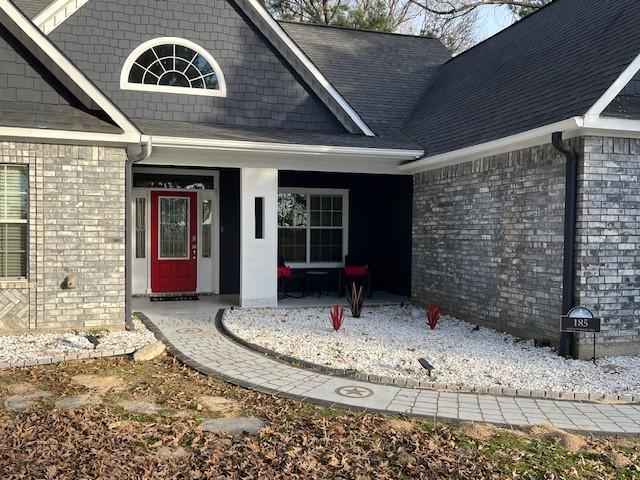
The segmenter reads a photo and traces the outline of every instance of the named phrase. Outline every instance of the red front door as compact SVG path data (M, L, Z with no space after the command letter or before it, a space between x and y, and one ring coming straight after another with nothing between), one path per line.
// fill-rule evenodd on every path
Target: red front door
M192 292L197 290L197 192L151 192L151 288L153 292Z

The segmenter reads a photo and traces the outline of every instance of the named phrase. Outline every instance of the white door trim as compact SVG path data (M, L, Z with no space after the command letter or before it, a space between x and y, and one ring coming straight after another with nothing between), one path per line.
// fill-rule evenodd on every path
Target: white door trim
M134 287L133 295L151 294L151 240L151 192L156 191L167 193L172 191L179 192L197 192L197 213L198 275L196 293L207 293L220 294L220 217L219 190L220 172L216 170L192 169L152 168L134 169L134 173L139 172L176 175L196 175L213 177L213 190L195 190L139 187L132 188L130 209L132 222L136 220L135 212L136 204L136 198L145 198L145 214L146 230L145 235L146 239L144 263L135 257L136 247L135 223L131 230L132 240L131 244L133 261L131 273ZM213 265L211 271L211 286L205 289L201 278L202 264L202 232L201 228L202 216L201 204L204 197L213 200L212 212L214 219L213 225L212 246ZM139 287L145 285L144 290Z

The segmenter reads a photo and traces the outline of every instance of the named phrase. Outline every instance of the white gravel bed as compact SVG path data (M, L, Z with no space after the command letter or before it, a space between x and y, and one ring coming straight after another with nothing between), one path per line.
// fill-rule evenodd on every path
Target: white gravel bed
M52 358L57 358L79 354L86 354L92 356L100 356L102 352L125 351L135 350L156 340L153 334L140 324L135 331L115 331L96 334L99 344L94 348L93 344L87 340L83 333L28 333L17 335L8 335L0 336L0 363L14 364L21 361L28 361L35 362Z
M552 348L535 346L533 341L520 340L508 334L484 327L474 331L474 325L443 315L435 329L431 331L426 323L423 310L412 306L365 307L361 318L355 320L345 308L345 322L340 331L335 332L330 323L329 308L285 309L235 309L226 311L223 320L229 331L241 338L279 353L317 364L340 369L351 369L361 373L445 383L451 385L474 387L499 387L560 392L567 391L596 394L640 394L640 356L599 358L595 366L591 361L567 360L560 357ZM435 368L431 378L416 360L425 357Z

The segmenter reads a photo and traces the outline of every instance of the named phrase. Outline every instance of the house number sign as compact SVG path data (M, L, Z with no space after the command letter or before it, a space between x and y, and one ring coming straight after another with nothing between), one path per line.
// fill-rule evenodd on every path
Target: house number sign
M593 333L593 362L596 363L596 333L601 332L601 319L594 317L592 312L588 308L579 306L571 309L568 314L561 317L561 326L560 328L562 332L589 332Z
M568 314L561 317L561 331L566 332L584 332L599 333L601 330L601 323L599 318L594 317L591 311L584 307L576 307L571 309Z

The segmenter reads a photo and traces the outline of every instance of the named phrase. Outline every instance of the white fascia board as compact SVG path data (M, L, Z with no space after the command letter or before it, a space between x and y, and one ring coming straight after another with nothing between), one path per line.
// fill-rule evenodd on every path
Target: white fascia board
M294 144L229 140L206 139L178 137L152 136L153 147L163 147L223 150L255 152L285 153L319 155L327 154L378 157L395 157L404 158L408 160L420 157L424 152L420 150L390 149L358 147Z
M493 155L535 146L545 143L551 143L550 135L560 131L565 133L565 138L570 138L576 134L582 126L583 122L582 117L574 117L569 119L500 139L433 156L428 156L419 160L401 165L399 169L405 173L416 173L466 162Z
M640 136L640 120L607 117L603 117L599 115L586 115L582 123L582 133L585 135L595 135L621 137L619 136L631 137L635 138Z
M33 22L46 36L51 32L85 4L90 0L56 0L43 10L33 19Z
M74 83L83 91L124 131L126 135L135 134L140 138L140 132L118 108L67 58L60 52L38 28L30 21L8 0L0 0L0 7L24 33L33 42L38 45L49 58L59 66Z
M316 79L362 131L366 136L376 136L373 132L358 114L340 94L314 64L267 11L263 5L257 0L248 0L249 3L285 44L310 72Z
M0 126L0 141L11 141L41 143L70 143L82 145L105 145L122 146L141 143L141 138L139 134L126 133L116 134L101 133L33 128L9 127Z
M640 70L640 54L633 61L622 73L615 81L587 112L586 116L600 115L618 95L629 83Z

